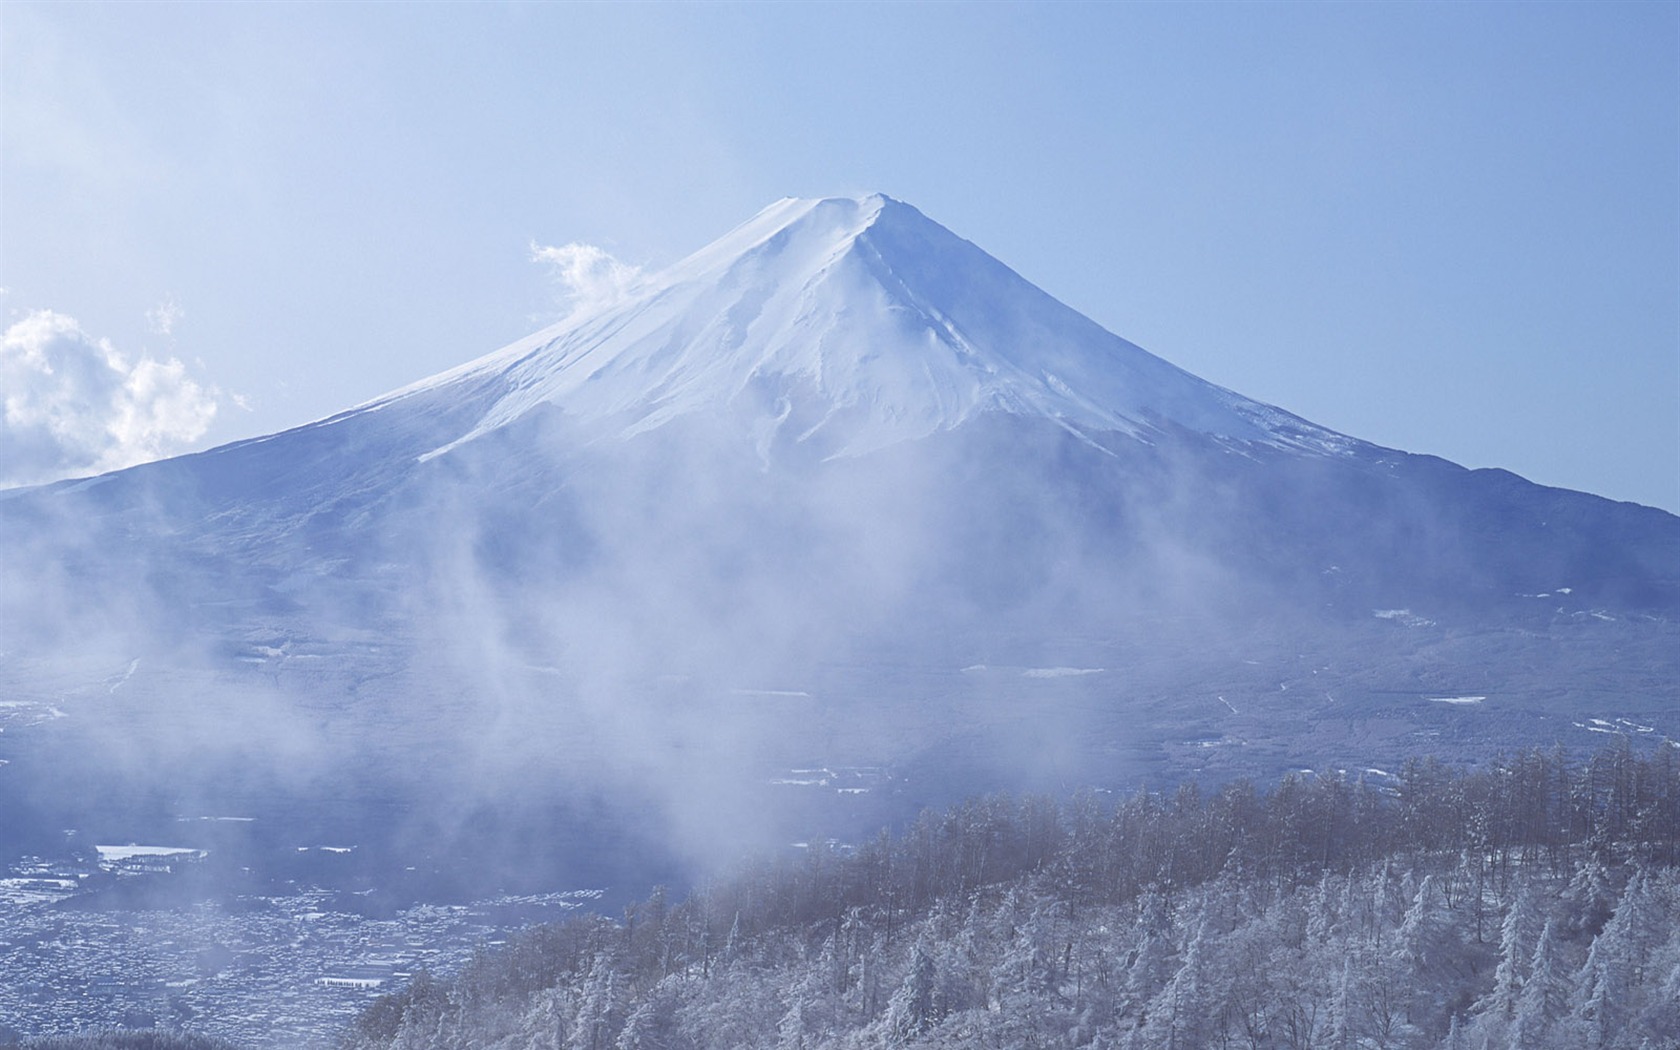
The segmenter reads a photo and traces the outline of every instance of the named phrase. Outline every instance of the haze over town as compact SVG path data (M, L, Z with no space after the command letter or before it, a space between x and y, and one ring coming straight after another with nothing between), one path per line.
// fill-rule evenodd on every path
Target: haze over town
M36 1050L512 1050L1009 1046L1644 1050L1680 1026L1680 191L1680 14L1658 5L1437 6L721 5L15 5L0 9L0 1043Z

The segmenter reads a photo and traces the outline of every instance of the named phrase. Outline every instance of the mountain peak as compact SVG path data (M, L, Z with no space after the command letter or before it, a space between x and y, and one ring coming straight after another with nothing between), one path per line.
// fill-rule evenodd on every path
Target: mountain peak
M490 356L374 403L380 408L422 391L467 387L487 405L476 424L438 452L508 424L544 404L557 406L595 440L633 436L695 412L734 412L762 442L792 440L827 455L854 455L960 426L981 413L998 412L1046 418L1077 432L1121 432L1147 440L1152 432L1176 426L1238 443L1280 444L1325 452L1347 448L1350 440L1196 378L1106 331L909 205L879 193L858 197L784 198L691 256L640 282L626 300L574 316Z

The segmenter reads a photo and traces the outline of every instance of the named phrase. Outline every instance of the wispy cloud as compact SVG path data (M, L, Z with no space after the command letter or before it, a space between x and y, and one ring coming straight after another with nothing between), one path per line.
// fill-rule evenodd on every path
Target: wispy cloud
M185 311L174 299L168 299L147 312L146 316L148 327L153 333L164 336L172 335L176 326L185 316Z
M217 409L218 391L190 377L181 360L143 357L131 364L108 340L92 338L73 317L40 309L10 325L0 340L0 488L122 468L177 452L204 435ZM180 317L178 311L165 319L170 326Z
M546 265L559 288L563 304L569 314L618 303L627 296L641 275L641 268L621 262L597 246L576 242L558 246L542 246L532 242L530 249L532 261Z

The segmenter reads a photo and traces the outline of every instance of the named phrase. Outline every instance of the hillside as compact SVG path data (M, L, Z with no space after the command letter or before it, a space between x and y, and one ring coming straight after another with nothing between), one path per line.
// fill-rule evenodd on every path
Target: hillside
M676 904L659 892L615 921L597 917L527 932L446 982L425 975L368 1010L344 1044L350 1050L398 1048L1005 1047L1522 1047L1528 1049L1671 1046L1680 1029L1680 765L1667 746L1645 759L1614 748L1577 767L1558 754L1528 753L1471 774L1421 762L1396 778L1290 777L1265 794L1239 782L1205 798L1191 785L1169 796L1141 793L1109 805L1089 795L1063 808L1043 798L976 800L851 852L811 848L803 859L753 868Z
M1680 517L1362 442L1197 378L1096 325L906 203L877 196L779 202L681 262L496 353L301 428L80 481L0 493L0 800L17 814L0 845L16 856L58 849L64 827L96 828L111 841L176 841L181 817L248 816L255 854L217 859L266 874L325 833L419 895L689 879L811 828L843 839L978 792L1125 788L1142 780L1270 778L1300 767L1395 769L1410 756L1470 761L1497 747L1595 747L1605 730L1680 739Z

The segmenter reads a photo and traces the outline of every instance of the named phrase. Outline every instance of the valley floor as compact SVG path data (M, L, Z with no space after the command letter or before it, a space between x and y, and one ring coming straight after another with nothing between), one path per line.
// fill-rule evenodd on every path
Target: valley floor
M590 901L595 890L492 900L469 906L416 906L386 919L372 919L340 910L338 895L322 891L153 910L87 910L71 899L11 900L0 907L0 1033L26 1037L76 1034L116 1027L181 1028L224 1039L245 1050L298 1050L333 1046L345 1026L375 999L421 968L444 975L458 971L479 949L504 937L511 926L557 917Z

